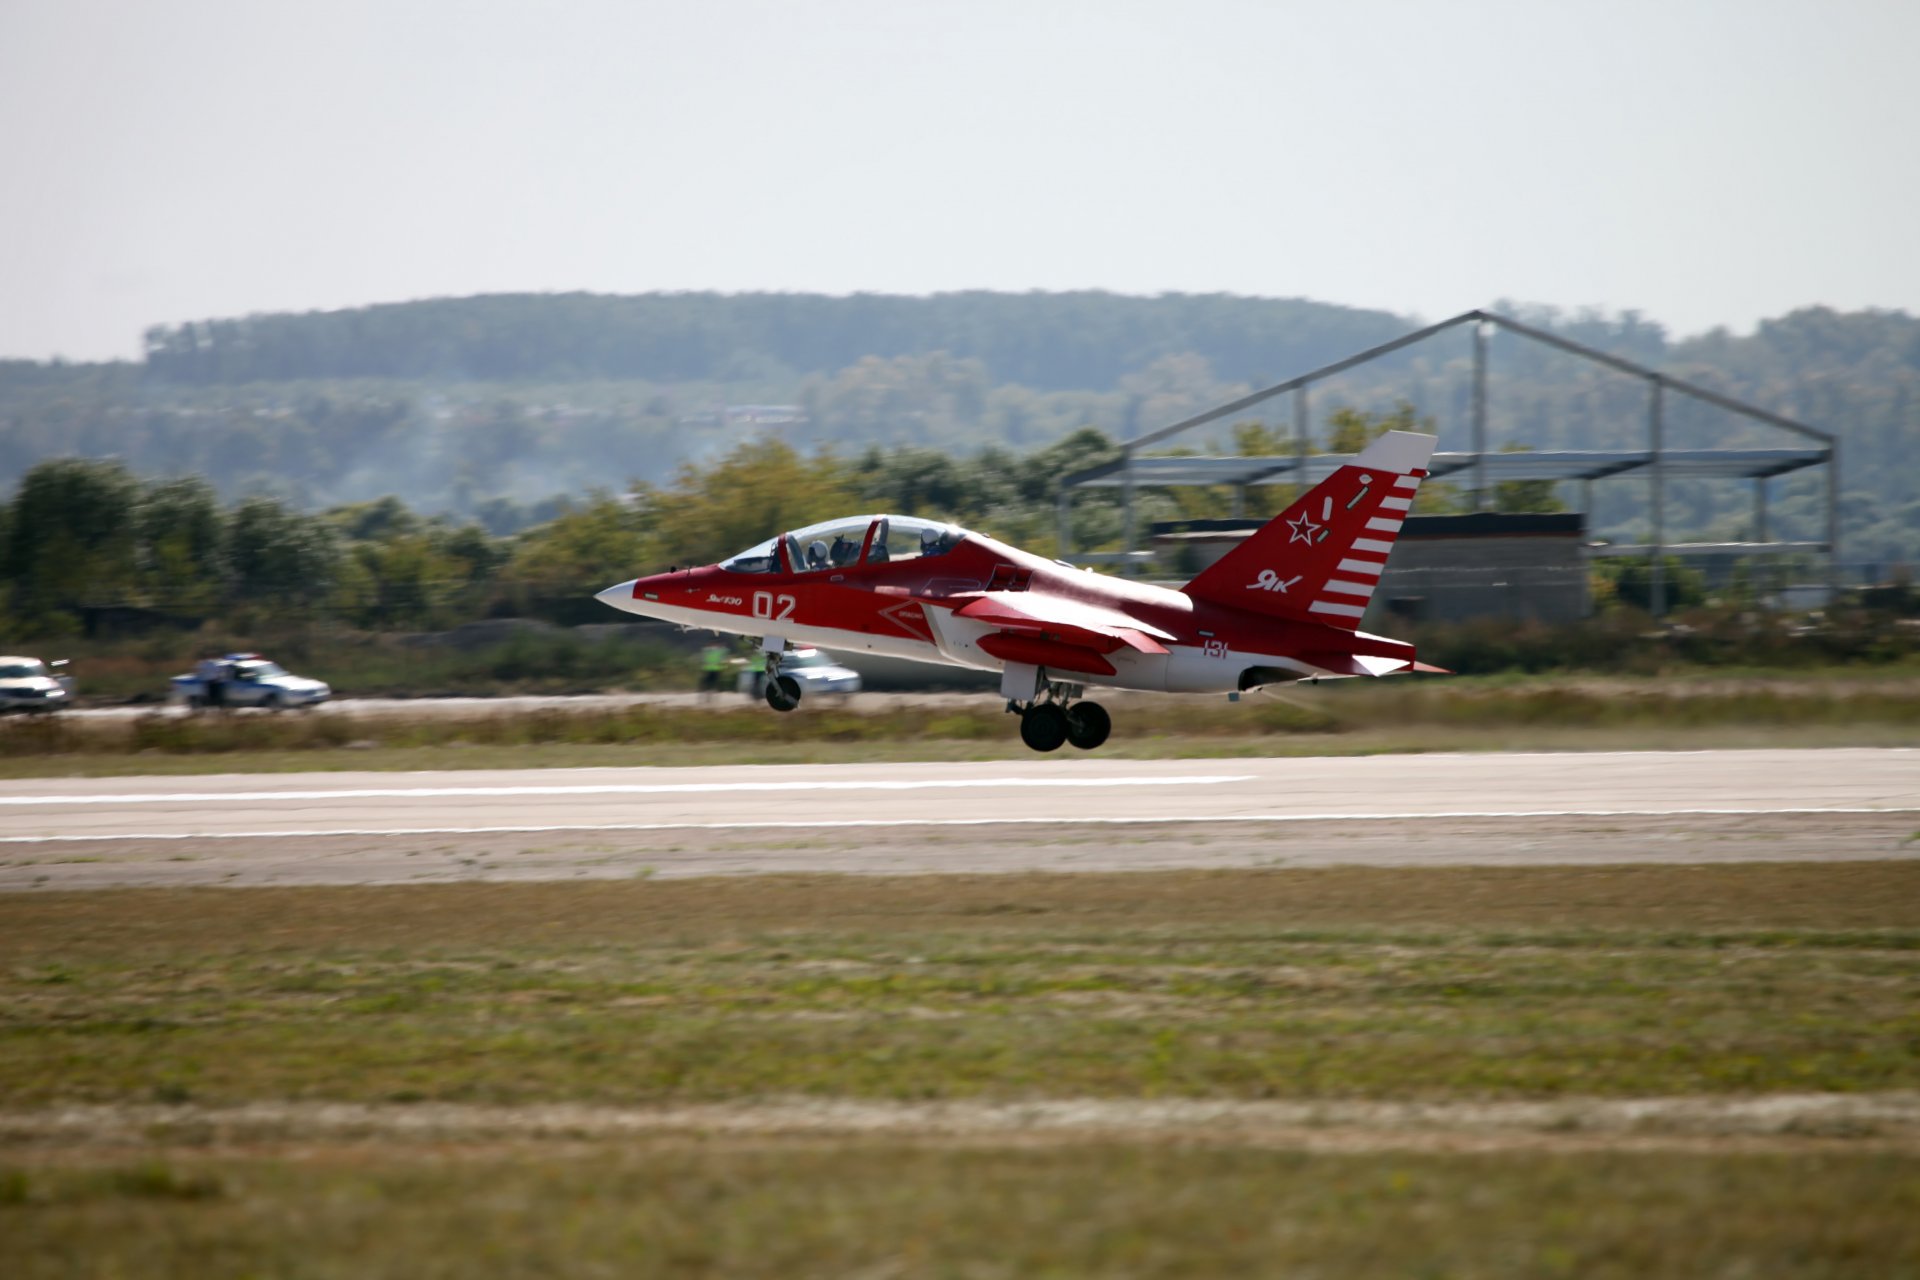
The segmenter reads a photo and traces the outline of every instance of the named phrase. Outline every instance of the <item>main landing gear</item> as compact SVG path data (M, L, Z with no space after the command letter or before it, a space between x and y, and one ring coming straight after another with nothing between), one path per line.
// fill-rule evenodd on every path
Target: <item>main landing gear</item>
M1035 751L1052 752L1067 742L1080 749L1090 750L1103 744L1111 732L1111 718L1102 706L1094 702L1074 701L1080 694L1080 686L1043 680L1033 699L1023 703L1009 699L1007 711L1021 715L1020 733L1023 742Z

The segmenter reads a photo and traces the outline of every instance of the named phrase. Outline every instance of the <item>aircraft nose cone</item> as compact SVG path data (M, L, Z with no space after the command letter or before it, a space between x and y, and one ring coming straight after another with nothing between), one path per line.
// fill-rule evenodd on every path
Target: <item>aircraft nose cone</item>
M611 586L597 593L595 598L603 603L615 608L630 611L630 606L634 596L634 590L638 579L631 579L622 583Z

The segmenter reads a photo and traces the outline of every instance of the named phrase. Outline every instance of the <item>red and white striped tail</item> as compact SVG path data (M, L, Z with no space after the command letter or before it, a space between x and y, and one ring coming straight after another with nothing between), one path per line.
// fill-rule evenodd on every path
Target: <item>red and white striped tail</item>
M1187 595L1252 611L1321 622L1354 630L1364 615L1431 458L1436 437L1394 430L1385 434L1188 584Z

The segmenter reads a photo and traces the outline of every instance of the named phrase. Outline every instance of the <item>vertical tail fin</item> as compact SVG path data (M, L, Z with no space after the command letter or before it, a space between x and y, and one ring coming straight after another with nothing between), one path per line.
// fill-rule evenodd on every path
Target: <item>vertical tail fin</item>
M1436 437L1390 430L1185 586L1187 595L1247 610L1357 629L1431 458Z

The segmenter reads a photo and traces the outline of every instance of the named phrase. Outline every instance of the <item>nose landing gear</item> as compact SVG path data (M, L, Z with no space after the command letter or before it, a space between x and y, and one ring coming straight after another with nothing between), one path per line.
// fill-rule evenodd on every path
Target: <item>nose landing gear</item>
M802 695L801 685L794 677L780 674L779 669L782 654L778 652L767 652L766 659L764 696L770 707L779 712L790 712L798 708Z
M766 701L775 711L790 712L798 707L802 694L801 688L797 680L790 676L773 676L767 682L764 694Z
M1082 750L1090 750L1103 744L1111 732L1111 718L1103 707L1094 702L1076 701L1081 686L1045 680L1043 675L1034 697L1025 704L1013 699L1008 702L1007 711L1021 715L1020 733L1023 742L1037 752L1051 752L1068 743Z

